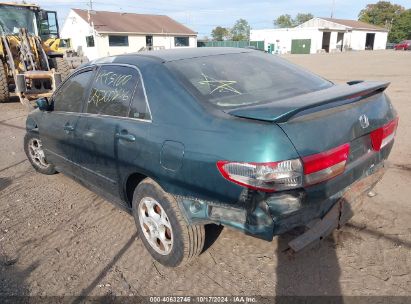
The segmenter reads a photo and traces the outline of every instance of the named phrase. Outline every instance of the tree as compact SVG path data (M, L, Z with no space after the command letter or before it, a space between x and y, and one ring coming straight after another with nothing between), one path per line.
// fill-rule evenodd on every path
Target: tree
M280 28L284 28L291 27L293 26L293 22L292 17L288 14L284 14L286 15L281 15L276 19L273 21L274 25L275 26Z
M248 22L244 19L238 19L233 26L230 31L232 39L232 40L237 41L245 41L249 40L250 34L250 26Z
M295 18L293 24L294 22L294 26L297 26L305 22L314 18L313 14L309 13L298 13Z
M274 25L275 26L281 28L294 27L299 25L315 17L310 13L298 13L294 19L289 14L281 15L278 18L273 21Z
M374 4L368 4L365 9L361 10L359 14L359 20L365 22L390 29L390 27L395 20L399 17L401 13L405 11L404 7L396 4L392 4L391 2L387 1L380 1Z
M213 29L211 35L214 41L220 41L227 40L229 37L230 33L228 29L224 27L218 26L217 27Z
M365 9L361 10L359 14L359 20L365 22L379 26L384 27L390 31L389 33L388 40L391 42L397 42L399 38L407 35L402 31L406 31L407 26L403 24L404 20L407 20L407 14L404 7L400 5L394 4L388 1L380 1L374 4L368 4Z
M389 40L390 42L394 42L396 43L402 41L402 40L411 39L411 9L408 9L400 14L400 16L393 22L390 33L389 34Z

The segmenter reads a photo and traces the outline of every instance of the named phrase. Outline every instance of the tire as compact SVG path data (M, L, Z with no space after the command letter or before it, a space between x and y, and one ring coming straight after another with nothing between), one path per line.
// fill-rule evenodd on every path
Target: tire
M10 97L9 91L7 75L3 65L1 61L0 63L0 103L3 103L9 101L9 95Z
M169 267L176 267L184 265L190 262L198 256L203 251L205 236L205 230L203 225L188 225L184 218L175 198L170 194L164 191L156 182L149 178L146 178L137 186L134 192L132 204L132 208L133 214L137 228L138 234L144 245L154 259L163 265ZM150 242L149 235L153 236ZM160 218L157 222L153 219Z
M58 57L56 57L52 59L54 67L57 71L57 72L61 74L62 81L63 81L69 76L71 72L71 68L68 63L64 58Z
M57 173L53 164L47 162L44 155L44 150L43 152L41 141L37 132L27 132L24 138L24 150L28 159L35 170L40 173L47 175L51 175ZM34 146L38 146L38 149L35 149Z

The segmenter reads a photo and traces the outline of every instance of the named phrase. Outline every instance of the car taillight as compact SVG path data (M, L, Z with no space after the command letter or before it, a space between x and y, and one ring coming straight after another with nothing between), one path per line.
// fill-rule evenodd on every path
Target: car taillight
M217 161L217 167L224 178L245 187L255 190L260 190L266 192L272 192L301 187L302 185L303 169L300 159L294 159L277 162L259 163L255 163L223 161Z
M316 184L334 177L344 172L346 163L349 155L350 145L347 143L327 151L312 155L306 156L302 158L303 162L304 170L304 184L305 186Z
M375 130L370 133L371 141L373 150L378 151L379 151L391 141L394 139L396 128L397 130L398 122L398 117L381 127Z
M270 192L292 189L317 184L342 174L345 170L350 151L350 144L346 143L330 150L315 154L302 157L302 161L297 159L274 162L261 163L247 162L218 161L217 166L222 176L228 180L245 187L255 190ZM373 150L378 151L383 147L393 140L398 124L398 117L382 127L371 132L370 134Z

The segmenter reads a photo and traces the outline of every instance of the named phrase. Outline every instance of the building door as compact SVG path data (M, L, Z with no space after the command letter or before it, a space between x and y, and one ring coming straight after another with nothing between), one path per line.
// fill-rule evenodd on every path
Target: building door
M324 49L328 54L330 45L331 32L323 32L322 45L322 49Z
M344 33L340 32L339 32L337 36L337 49L340 49L338 50L343 51L344 37Z
M294 39L293 41L292 39L291 52L293 54L310 54L311 43L311 39Z
M366 36L365 49L368 50L373 50L374 48L375 33L367 33Z
M153 45L153 36L149 35L150 36L146 36L146 45L147 49L152 49Z

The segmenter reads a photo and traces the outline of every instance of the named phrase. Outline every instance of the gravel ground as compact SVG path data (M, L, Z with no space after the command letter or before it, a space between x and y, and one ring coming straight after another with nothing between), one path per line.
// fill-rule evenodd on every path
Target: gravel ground
M213 226L208 227L209 249L192 265L176 269L166 268L153 261L136 237L133 219L127 214L63 175L46 176L35 173L27 161L22 148L26 113L24 107L15 102L0 105L0 295L246 295L411 295L411 212L410 208L411 182L411 116L410 90L411 86L411 52L377 51L332 54L285 56L285 58L336 82L343 82L354 79L385 80L392 81L388 93L401 117L395 146L390 157L390 169L377 187L375 197L366 199L363 209L341 230L336 232L314 248L289 258L283 251L293 235L289 234L268 242L245 236L238 232Z

